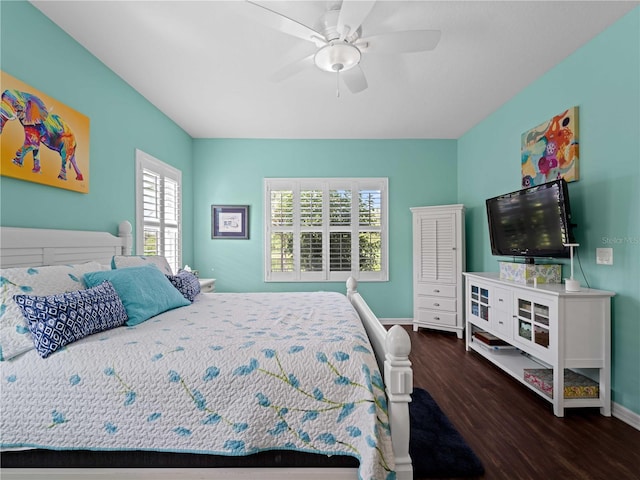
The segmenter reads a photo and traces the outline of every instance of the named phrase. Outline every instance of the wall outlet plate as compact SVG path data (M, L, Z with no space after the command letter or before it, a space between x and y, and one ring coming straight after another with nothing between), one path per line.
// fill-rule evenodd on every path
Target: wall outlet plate
M596 263L604 265L613 265L613 248L596 248Z

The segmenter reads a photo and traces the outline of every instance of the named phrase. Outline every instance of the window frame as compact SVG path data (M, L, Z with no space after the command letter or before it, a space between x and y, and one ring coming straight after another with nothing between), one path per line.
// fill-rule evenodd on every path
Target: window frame
M264 237L263 242L264 264L264 282L341 282L352 276L361 282L369 282L388 281L389 277L388 259L389 255L388 238L388 177L363 178L334 177L336 178L264 178ZM300 240L301 232L322 231L323 254L321 271L302 271L300 265ZM271 272L271 234L277 232L291 232L293 236L293 272ZM343 231L351 233L351 271L329 271L330 253L329 246L330 234ZM380 271L360 271L360 256L359 233L374 231L380 233ZM333 190L351 190L351 221L348 226L329 225L329 192ZM293 191L293 220L291 226L274 227L271 223L271 191ZM321 226L302 225L300 213L301 209L300 191L322 190L322 204L323 220ZM380 191L380 227L359 226L359 208L360 192L368 190Z
M158 255L166 256L165 243L165 232L166 224L163 199L164 193L164 179L169 179L177 183L176 210L177 220L176 224L177 230L176 255L175 264L170 263L175 274L182 264L182 189L182 171L136 148L136 255L144 255L144 236L145 226L151 223L145 222L144 209L144 170L149 170L161 178L160 210L158 225L160 235L158 249Z

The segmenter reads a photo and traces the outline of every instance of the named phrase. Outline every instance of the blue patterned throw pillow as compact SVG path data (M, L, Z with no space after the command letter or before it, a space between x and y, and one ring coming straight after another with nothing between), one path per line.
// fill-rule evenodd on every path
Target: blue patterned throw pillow
M177 275L166 275L171 283L185 298L191 302L193 302L195 298L201 291L200 284L198 278L192 273L184 270L180 270Z
M52 353L66 345L96 333L123 325L127 319L126 310L111 282L106 281L95 287L87 289L46 296L24 295L15 295L14 299L27 321L37 351L41 357L46 358Z

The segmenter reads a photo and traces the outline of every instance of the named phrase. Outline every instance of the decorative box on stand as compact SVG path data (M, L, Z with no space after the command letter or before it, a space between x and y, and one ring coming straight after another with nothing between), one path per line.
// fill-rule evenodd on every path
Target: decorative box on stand
M538 284L561 283L562 279L561 272L561 265L557 264L534 264L507 262L499 262L500 266L500 279L523 284L533 284L535 279Z
M594 381L578 373L571 370L565 369L564 374L564 398L568 399L579 398L599 398L599 385ZM553 399L554 394L553 389L553 369L524 369L524 380Z

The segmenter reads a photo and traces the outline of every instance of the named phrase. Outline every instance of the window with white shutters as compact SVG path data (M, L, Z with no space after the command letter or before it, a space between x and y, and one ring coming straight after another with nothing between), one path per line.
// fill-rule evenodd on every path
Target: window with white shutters
M388 281L387 212L387 190L388 180L384 178L338 178L324 179L303 178L299 179L264 179L265 191L265 281L344 281L351 275L361 281Z
M136 250L138 254L149 255L164 255L175 274L182 264L181 251L181 175L180 171L141 151L136 149Z

